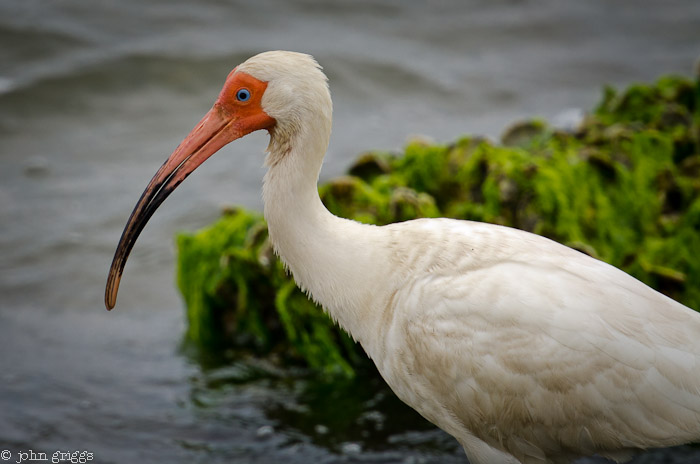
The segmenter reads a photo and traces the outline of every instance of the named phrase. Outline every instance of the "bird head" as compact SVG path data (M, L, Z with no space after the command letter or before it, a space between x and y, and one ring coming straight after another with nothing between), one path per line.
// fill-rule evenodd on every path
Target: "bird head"
M120 281L127 259L139 235L154 212L181 182L208 158L227 144L254 131L266 129L271 135L269 153L283 153L290 140L305 127L302 122L319 114L330 122L331 105L326 78L319 66L311 56L295 52L274 51L258 54L236 67L228 76L222 89L213 106L158 170L144 191L126 224L112 262L105 292L105 304L108 310L115 306ZM268 158L268 165L277 162Z

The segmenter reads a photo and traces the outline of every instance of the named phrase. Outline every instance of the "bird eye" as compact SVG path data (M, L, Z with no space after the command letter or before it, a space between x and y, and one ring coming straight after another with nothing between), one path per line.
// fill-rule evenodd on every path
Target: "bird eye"
M249 100L251 96L251 92L248 89L244 88L240 88L236 93L236 97L238 101L245 102Z

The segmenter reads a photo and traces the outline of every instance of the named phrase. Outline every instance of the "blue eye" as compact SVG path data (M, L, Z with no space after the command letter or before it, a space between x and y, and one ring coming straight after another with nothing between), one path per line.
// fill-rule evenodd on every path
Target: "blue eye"
M236 97L238 101L245 102L249 100L251 96L251 92L248 89L244 88L240 88L236 93Z

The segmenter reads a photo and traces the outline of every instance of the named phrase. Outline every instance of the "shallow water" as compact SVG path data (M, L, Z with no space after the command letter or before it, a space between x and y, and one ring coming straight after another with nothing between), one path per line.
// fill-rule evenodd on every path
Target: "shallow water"
M419 421L375 384L363 389L321 385L274 375L248 376L248 363L210 367L180 352L184 311L173 282L173 233L208 225L224 205L239 204L260 209L259 187L265 135L254 134L229 146L203 166L160 208L136 246L126 270L117 307L111 314L103 310L102 295L107 269L126 218L150 176L210 106L230 68L256 52L279 48L310 52L321 62L330 78L335 108L335 128L322 178L339 174L364 149L398 149L414 133L449 142L465 132L497 136L506 124L520 117L541 116L561 122L596 103L602 85L647 81L669 72L690 73L700 52L700 3L694 0L660 2L648 0L571 2L523 0L431 2L307 1L207 2L114 0L6 1L0 2L0 386L0 450L18 451L46 452L84 450L94 453L96 462L338 462L466 462L453 439ZM698 462L700 453L689 447L642 456L634 462ZM362 411L344 411L342 404L363 404ZM361 419L356 427L345 422L354 414ZM339 401L355 394L356 402Z

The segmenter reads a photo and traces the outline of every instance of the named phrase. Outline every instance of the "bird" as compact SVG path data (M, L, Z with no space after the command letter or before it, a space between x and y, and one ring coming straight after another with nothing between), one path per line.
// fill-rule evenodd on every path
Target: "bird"
M134 243L155 210L186 177L223 146L256 130L269 132L262 192L271 245L299 286L363 347L388 385L401 400L458 440L471 464L557 464L594 454L622 463L643 450L700 441L700 314L656 291L617 268L544 237L505 226L445 218L418 219L380 226L360 223L331 214L320 200L317 183L331 134L332 104L327 76L312 56L298 52L268 51L249 58L230 72L214 105L153 176L131 214L114 255L105 292L105 307L112 310L126 261Z

